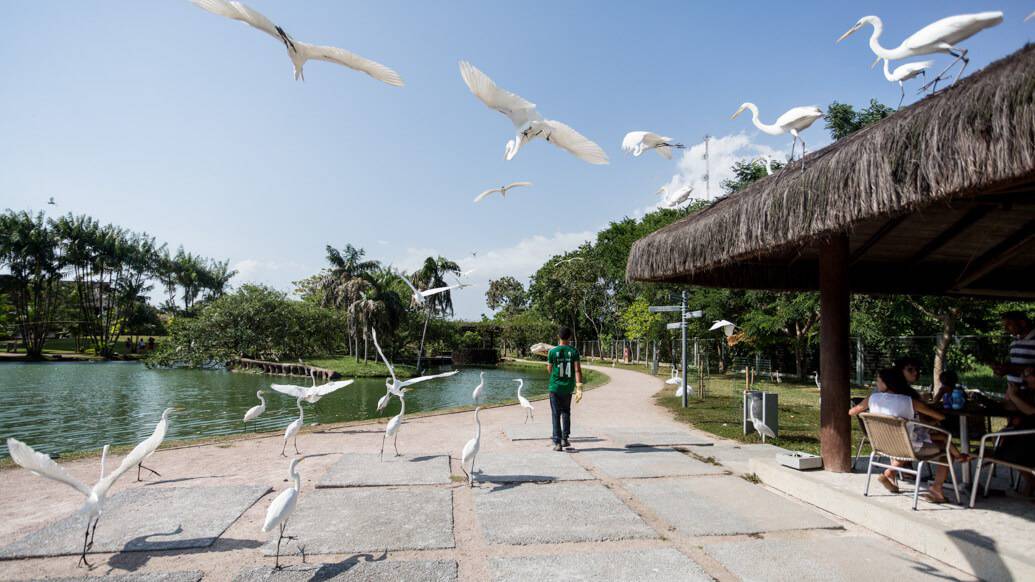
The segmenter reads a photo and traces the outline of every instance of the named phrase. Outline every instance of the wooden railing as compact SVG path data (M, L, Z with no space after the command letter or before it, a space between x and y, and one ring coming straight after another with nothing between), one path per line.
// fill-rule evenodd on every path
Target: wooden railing
M256 369L265 374L309 377L314 374L318 379L327 380L331 380L340 377L339 373L333 370L322 368L301 363L270 362L245 358L238 358L235 363L234 368Z

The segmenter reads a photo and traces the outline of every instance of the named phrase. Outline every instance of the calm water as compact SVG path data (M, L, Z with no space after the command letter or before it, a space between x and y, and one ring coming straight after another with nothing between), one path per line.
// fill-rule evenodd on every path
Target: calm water
M298 416L294 399L268 389L271 383L305 384L309 379L197 370L155 370L134 362L92 363L0 363L0 455L7 456L6 437L15 437L44 452L59 453L102 448L103 444L133 444L150 434L165 407L181 407L185 409L172 417L168 439L186 439L253 431L282 429ZM468 368L453 377L425 382L407 395L407 413L439 409L471 404L471 393L479 380L478 373L485 370L487 403L516 401L516 378L526 379L523 394L534 395L546 393L546 372L523 368ZM376 418L376 401L385 394L384 378L361 379L312 405L303 403L306 425ZM264 388L268 409L257 421L244 428L241 419L248 408L259 403L254 393ZM395 398L381 416L391 417L399 412L399 400Z

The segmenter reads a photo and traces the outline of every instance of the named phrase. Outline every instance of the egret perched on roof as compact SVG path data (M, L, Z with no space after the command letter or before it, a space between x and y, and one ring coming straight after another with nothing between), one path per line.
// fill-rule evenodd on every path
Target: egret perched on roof
M525 421L526 423L531 419L534 423L534 408L531 404L528 399L524 397L521 393L523 386L523 379L515 379L512 381L518 382L517 397L520 406L526 411Z
M252 407L245 413L243 420L246 423L254 420L266 411L266 402L263 396L263 392L260 390L256 392L256 397L260 400L260 404Z
M633 131L626 134L622 143L622 149L632 154L636 157L640 156L644 151L653 149L660 155L667 159L672 159L672 149L685 149L685 145L677 142L671 138L647 131Z
M480 442L481 430L479 417L480 407L475 408L475 415L476 431L475 436L466 443L462 451L461 463L461 467L467 475L468 479L469 487L473 487L473 479L475 458L480 448Z
M727 320L722 319L720 320L715 320L712 325L708 330L711 331L722 329L726 337L732 336L735 330L736 326L735 324Z
M146 439L137 445L136 449L139 449L144 453L137 465L137 481L140 481L140 473L141 469L146 470L161 478L161 474L150 468L143 466L142 462L153 455L164 440L167 433L169 422L169 415L177 409L173 408L166 408L163 412L159 421L156 425L152 434Z
M511 189L518 187L528 187L533 185L532 182L526 181L519 181L495 188L489 189L482 192L472 201L476 204L493 193L500 193L502 197L506 197L507 192Z
M296 40L262 14L240 2L223 0L191 0L193 4L214 14L243 22L261 31L265 32L284 45L293 64L295 80L304 80L303 65L310 59L317 59L342 65L367 74L376 79L395 86L403 86L403 80L395 71L381 64L340 48L329 46L310 45Z
M868 24L874 28L869 41L869 46L877 58L871 66L875 66L880 59L895 60L936 53L946 53L956 58L936 78L924 86L925 91L929 86L936 86L946 72L962 59L963 64L956 76L956 80L961 76L969 61L967 57L968 49L958 49L956 45L983 30L1000 24L1003 20L1003 14L1000 10L946 17L928 25L911 35L895 48L884 48L879 41L883 28L882 20L876 16L864 16L851 28L839 38L838 43Z
M297 446L297 437L304 422L304 411L301 405L303 398L300 394L296 400L296 405L299 411L299 417L293 421L286 427L284 435L284 442L282 448L282 456L286 456L285 452L288 441L293 437L296 454L301 454Z
M297 457L291 460L289 467L289 478L292 482L291 486L279 494L271 503L267 511L261 531L265 533L276 527L280 527L275 556L275 569L279 569L279 552L282 540L286 537L294 540L294 536L285 536L284 532L289 518L295 509L300 492L300 476L296 469L297 464L307 457Z
M800 140L802 145L802 166L804 170L805 142L798 133L810 127L813 123L823 117L823 111L818 106L808 106L794 107L783 114L772 124L766 124L760 121L758 108L755 104L748 102L742 104L732 116L731 119L735 119L739 114L746 110L750 110L752 114L752 121L756 128L769 135L781 135L789 132L793 137L791 155L793 160L794 145Z
M900 100L897 107L900 107L905 95L904 86L904 81L909 80L922 75L926 77L926 70L934 64L933 60L922 61L906 63L895 68L893 71L889 70L889 60L884 58L883 69L885 78L890 82L897 82L900 86Z
M312 386L307 387L303 386L284 384L272 384L271 388L276 391L302 400L313 405L323 397L335 391L353 384L355 380L348 380L328 382L320 385L316 385L315 372L310 368L310 375L312 379Z
M460 70L462 78L472 93L488 107L500 112L509 118L517 130L516 138L508 141L505 150L505 160L512 160L524 144L536 139L541 138L591 164L608 164L608 157L601 147L562 122L543 118L536 109L536 105L515 94L500 88L484 73L466 61L460 61Z
M387 405L392 394L402 398L403 388L415 384L429 380L452 376L460 372L455 370L449 372L432 375L422 376L405 380L399 380L396 375L394 368L385 355L378 342L375 328L371 329L372 337L376 350L388 369L391 378L386 378L386 394L378 400L377 411L383 410Z

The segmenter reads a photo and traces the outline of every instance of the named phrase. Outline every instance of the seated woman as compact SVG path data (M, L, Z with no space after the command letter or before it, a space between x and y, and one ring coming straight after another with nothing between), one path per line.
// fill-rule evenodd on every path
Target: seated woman
M892 368L879 370L877 378L878 392L871 394L848 412L853 416L866 412L916 420L918 413L937 422L944 419L944 415L924 402L919 394L908 383L900 371ZM921 456L928 456L942 450L924 427L911 426L911 440L914 451ZM934 478L924 499L933 503L945 503L943 484L948 475L948 467L937 466ZM887 468L877 480L892 493L898 493L897 472ZM909 462L893 460L891 464L899 467L906 467Z
M1017 411L1018 415L1011 418L1009 424L1011 429L1020 430L1035 429L1035 367L1027 367L1022 371L1021 378L1023 384L1019 387L1012 384L1007 388L1006 399L1013 407ZM1035 435L1020 436L1003 438L1000 445L995 452L995 457L1002 460L1028 467L1035 467ZM1031 496L1033 489L1033 483L1030 475L1023 474L1024 483L1022 490L1023 495Z

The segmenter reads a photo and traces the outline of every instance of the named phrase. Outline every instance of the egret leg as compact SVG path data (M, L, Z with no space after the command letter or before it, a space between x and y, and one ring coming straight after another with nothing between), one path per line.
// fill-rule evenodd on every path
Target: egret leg
M89 541L87 545L87 550L92 549L94 542L96 529L99 522L99 516L93 520L92 528L90 528L90 536Z
M954 79L954 83L959 80L969 63L969 60L967 56L967 50L965 49L962 54L960 58L963 62L962 66L958 72L956 78Z
M282 449L281 456L282 456L286 457L285 451L286 449L287 439L285 439L284 442Z
M383 436L382 445L379 456L380 460L384 461L383 460L383 452L387 436L386 432Z
M278 571L281 567L279 565L279 552L282 541L284 537L284 530L287 523L282 523L279 527L279 533L275 556L275 565L274 569Z
M401 456L399 452L397 446L398 432L398 430L394 436L393 442L393 446L395 450L395 456Z
M161 478L161 474L154 470L148 467L142 465L140 462L138 465L137 482L141 481L140 474L141 469L146 470Z
M964 69L969 61L966 56L967 50L965 49L961 52L949 49L948 53L956 58L947 66L930 82L924 85L921 89L926 89L932 86L932 93L937 87L937 83L942 80L944 75L962 59L964 62ZM958 79L959 75L955 78Z
M469 474L469 487L473 487L473 477L475 469L475 458L472 458L471 469L470 473Z
M297 446L297 440L298 436L297 432L295 436L293 442L296 453L296 454L300 454L300 452Z
M805 167L806 146L804 141L801 137L800 139L802 149L801 168L801 172L804 173Z
M86 560L86 553L88 548L88 544L90 536L91 526L89 520L84 534L84 541L82 550L80 558L77 564L77 567L81 567L85 565L88 568L92 567L90 563Z
M527 423L529 419L530 412L529 409L526 408L526 415L524 423Z
M472 476L471 478L471 473L468 472L466 468L462 462L461 466L461 470L464 472L470 487ZM472 465L472 469L473 471L473 467Z
M900 108L904 99L905 92L904 91L904 85L901 81L899 82L900 86L900 101L898 102L897 109Z

